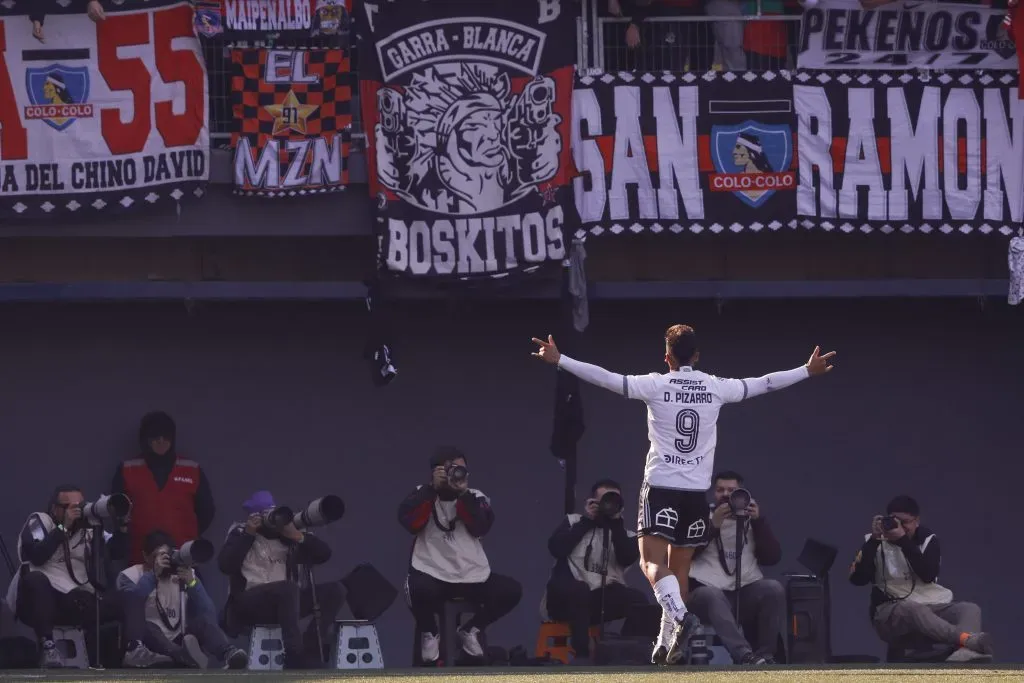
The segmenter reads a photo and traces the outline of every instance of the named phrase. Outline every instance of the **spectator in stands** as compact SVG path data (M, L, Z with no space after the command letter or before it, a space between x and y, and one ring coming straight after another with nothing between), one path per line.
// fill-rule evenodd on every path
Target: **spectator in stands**
M40 42L45 42L43 28L45 21L47 3L39 0L32 0L32 6L29 12L29 18L32 25L32 35ZM95 22L103 21L106 17L102 3L98 0L88 0L86 7L87 16Z
M850 568L850 582L857 586L872 585L869 613L875 630L883 641L898 649L919 649L919 645L936 644L948 646L951 653L946 660L952 662L991 660L992 648L989 634L982 632L980 607L970 602L953 602L953 592L937 583L941 557L939 538L929 529L920 525L920 506L911 496L901 495L891 499L886 508L886 515L875 516L862 546Z
M743 48L746 55L747 68L753 71L775 71L785 69L791 46L799 37L799 22L776 20L767 17L801 12L801 6L794 0L743 0L743 13L749 16L756 16L760 8L761 17L745 22L743 38Z
M95 656L96 630L96 606L95 591L105 589L110 554L102 527L90 525L83 517L84 497L80 486L63 485L55 488L45 512L33 512L25 522L18 540L18 554L21 565L8 590L7 602L19 620L33 629L40 645L40 666L44 668L61 668L65 665L64 657L54 644L53 633L55 625L77 626L83 629L88 647L88 655L92 666L102 666ZM122 621L122 642L126 643L123 664L129 667L144 667L169 662L169 658L153 653L142 643L144 607L142 599L112 591L99 602L101 621ZM94 552L100 553L99 576L95 572Z
M231 527L219 557L219 568L231 581L228 603L225 608L225 630L232 638L243 630L259 624L277 624L281 627L285 653L285 669L321 667L323 663L313 664L319 657L318 636L322 642L327 640L338 611L344 602L346 593L340 581L316 584L316 596L319 603L321 633L317 634L315 623L310 623L304 644L299 619L312 615L313 608L312 592L309 586L300 591L299 580L299 565L322 565L331 559L332 552L329 546L310 532L297 530L291 518L279 513L285 508L277 509L270 491L257 491L243 505L248 519Z
M710 624L736 663L757 665L773 663L785 619L786 606L784 588L778 581L765 578L760 567L776 565L781 559L781 547L756 500L751 499L747 512L749 521L745 530L745 540L741 560L740 588L737 595L735 587L737 518L733 513L729 503L730 495L743 484L743 476L731 470L716 474L712 484L715 498L710 516L712 531L710 545L698 550L690 569L690 593L686 605L706 624ZM736 620L736 599L740 602L740 624Z
M634 54L626 55L622 69L684 71L708 71L712 66L714 55L714 42L712 38L710 23L705 19L706 0L612 0L609 4L609 11L618 16L628 16L630 20L625 32L625 44ZM656 18L687 17L691 21L647 21ZM612 30L620 30L618 25L613 25ZM616 39L609 43L615 45L620 42Z
M167 530L176 546L199 537L209 528L216 512L213 497L206 474L195 461L182 458L176 453L176 426L174 420L165 412L150 412L142 418L139 431L140 457L123 462L118 467L113 478L112 491L126 493L133 502L131 517L128 525L129 561L133 564L143 563L143 547L144 538L155 529Z
M648 604L644 592L625 586L624 573L639 560L639 547L636 533L626 528L622 518L623 501L619 484L608 478L594 484L582 514L568 514L549 539L548 548L555 561L541 606L542 618L568 622L571 630L571 645L574 652L573 664L582 665L589 664L590 650L589 626L595 624L625 618L633 606Z
M522 586L514 579L492 572L481 539L490 531L494 518L489 499L478 490L469 488L465 454L455 448L445 447L437 450L430 460L432 476L429 484L419 486L401 502L398 512L399 523L415 537L407 580L407 596L420 638L422 665L436 665L440 655L439 648L440 640L437 618L447 600L464 599L476 605L477 612L457 633L463 652L475 661L483 659L484 651L479 639L480 632L508 613L520 602Z
M247 665L248 655L242 650L230 644L226 636L216 622L216 609L204 586L191 567L172 567L173 540L165 532L157 530L148 534L144 541L145 561L120 572L117 581L117 590L140 597L144 601L145 619L144 644L154 652L168 656L183 666L207 669L209 654L224 661L225 668L240 669Z

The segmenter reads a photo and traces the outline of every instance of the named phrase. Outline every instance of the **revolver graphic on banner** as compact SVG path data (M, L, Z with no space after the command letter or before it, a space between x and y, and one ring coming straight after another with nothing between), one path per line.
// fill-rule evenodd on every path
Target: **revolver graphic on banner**
M552 110L556 92L555 83L552 78L539 76L525 86L514 105L509 120L509 135L510 147L517 160L517 169L520 182L527 186L550 179L557 172L559 155L561 151L561 139L556 129L562 118Z
M384 87L377 91L377 100L378 122L375 127L375 140L378 179L386 187L395 191L402 190L413 181L409 173L410 165L416 147L410 127L406 125L406 113L404 100L401 94L389 88Z

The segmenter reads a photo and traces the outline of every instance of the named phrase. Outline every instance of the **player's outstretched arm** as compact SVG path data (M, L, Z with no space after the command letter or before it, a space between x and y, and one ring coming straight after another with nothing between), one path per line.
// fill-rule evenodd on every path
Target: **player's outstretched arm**
M547 342L537 338L531 339L540 348L532 355L550 364L555 365L587 382L611 391L620 395L625 395L626 380L623 375L608 371L598 366L580 362L560 353L551 335L549 335Z
M728 402L736 402L789 387L807 378L825 374L834 368L829 361L836 356L836 352L832 351L822 355L820 351L820 347L816 346L807 363L795 369L771 373L762 377L723 381L723 398Z

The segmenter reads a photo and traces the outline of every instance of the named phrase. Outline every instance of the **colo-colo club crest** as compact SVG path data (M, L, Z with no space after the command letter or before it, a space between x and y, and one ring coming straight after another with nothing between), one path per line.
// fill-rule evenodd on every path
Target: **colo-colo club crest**
M542 72L541 60L548 34L535 27L497 18L458 17L423 22L377 39L376 50L384 86L377 91L377 122L374 128L377 180L399 203L381 198L381 208L395 209L396 203L445 217L408 224L390 215L388 261L391 270L416 270L412 250L417 225L429 228L427 252L419 258L432 264L431 273L465 276L490 273L564 257L563 212L554 195L564 142L559 130L563 118L556 110L559 94L555 80ZM449 258L438 254L438 238L455 249ZM395 241L406 244L404 256Z
M744 203L753 208L760 207L778 191L793 191L796 182L795 173L790 170L793 157L793 147L790 126L783 124L767 124L747 120L739 125L712 125L711 138L712 160L717 173L709 175L710 190L731 192Z

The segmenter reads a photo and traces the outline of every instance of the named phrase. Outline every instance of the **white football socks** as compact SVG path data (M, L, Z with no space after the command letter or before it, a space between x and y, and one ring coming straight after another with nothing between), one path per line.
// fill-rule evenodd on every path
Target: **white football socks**
M661 619L660 631L656 643L656 647L663 647L667 649L669 647L671 639L676 623L676 622L663 608Z
M673 621L678 622L682 620L687 611L681 596L678 580L674 575L669 575L657 581L654 585L654 591L657 602L662 606L663 612L669 616Z

